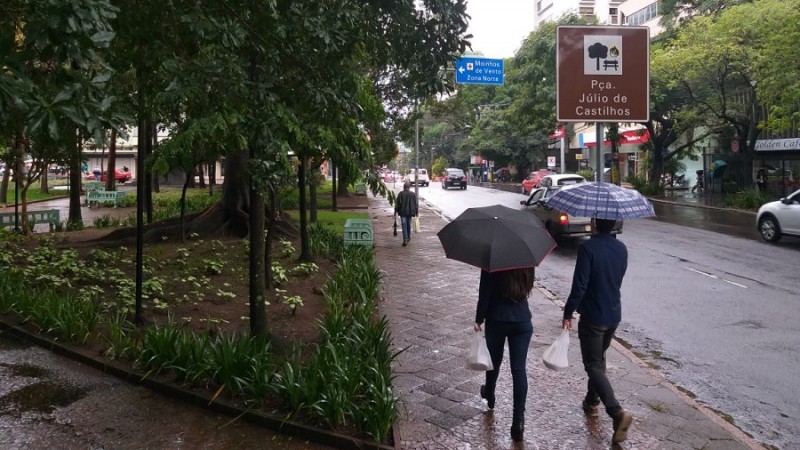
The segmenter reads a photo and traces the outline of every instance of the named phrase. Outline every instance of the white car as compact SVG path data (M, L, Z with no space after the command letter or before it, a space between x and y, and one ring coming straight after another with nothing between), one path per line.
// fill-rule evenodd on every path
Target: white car
M765 241L772 242L777 242L783 235L800 237L800 190L797 190L788 196L779 200L767 203L761 206L758 211L756 220L757 228L761 236Z
M428 186L430 180L426 169L417 169L416 177L419 185L424 186ZM415 170L411 170L406 176L405 180L414 185L415 183Z

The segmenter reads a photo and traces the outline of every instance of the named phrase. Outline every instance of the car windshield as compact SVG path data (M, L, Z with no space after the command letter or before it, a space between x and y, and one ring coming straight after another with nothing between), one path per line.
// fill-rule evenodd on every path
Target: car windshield
M455 169L457 170L448 170L447 172L448 176L463 176L463 171L459 169Z
M577 178L564 178L557 181L558 185L572 185L584 182L585 180L584 178L580 178L576 177Z

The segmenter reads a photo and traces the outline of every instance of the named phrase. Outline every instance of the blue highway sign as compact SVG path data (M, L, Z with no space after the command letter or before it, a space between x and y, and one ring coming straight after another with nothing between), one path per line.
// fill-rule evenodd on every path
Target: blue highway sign
M456 61L456 83L467 84L500 85L504 84L504 61L501 59L491 59L476 57L462 57Z

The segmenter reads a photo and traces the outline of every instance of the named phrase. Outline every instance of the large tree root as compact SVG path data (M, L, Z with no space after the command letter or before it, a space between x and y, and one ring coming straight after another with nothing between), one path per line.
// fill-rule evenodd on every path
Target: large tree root
M247 237L249 233L248 224L248 214L240 209L224 208L220 202L201 212L185 216L184 221L184 235L187 239L193 234L206 238L213 236L229 236L241 238ZM109 248L136 245L136 227L114 230L103 237L78 243L66 243L65 246L76 247L82 247L95 246ZM145 225L144 230L144 242L151 244L161 242L165 239L181 239L181 222L179 217L162 221ZM274 227L276 235L291 238L299 237L299 231L295 225L280 218Z

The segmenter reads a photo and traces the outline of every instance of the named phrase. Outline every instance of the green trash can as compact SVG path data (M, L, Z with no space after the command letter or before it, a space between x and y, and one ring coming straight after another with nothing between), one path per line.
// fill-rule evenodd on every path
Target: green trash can
M347 219L344 228L344 244L348 245L352 244L370 246L373 244L373 234L372 223L370 219Z

